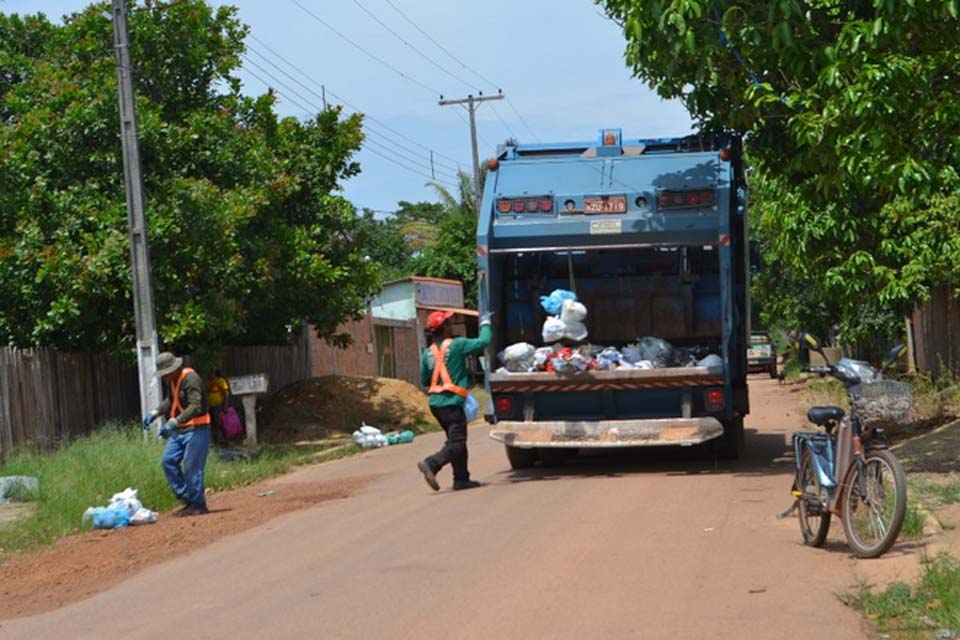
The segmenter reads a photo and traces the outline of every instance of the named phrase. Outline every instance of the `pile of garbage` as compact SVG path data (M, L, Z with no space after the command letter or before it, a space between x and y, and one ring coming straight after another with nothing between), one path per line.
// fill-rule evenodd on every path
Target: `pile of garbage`
M137 496L138 490L129 487L122 492L113 495L106 507L90 507L84 513L82 519L84 524L88 524L97 529L109 529L126 527L130 525L149 524L156 522L159 513L145 508Z
M353 433L354 441L363 448L379 448L387 446L412 442L414 438L414 433L410 430L406 430L399 432L391 432L384 434L378 428L362 423L361 427Z
M542 333L544 342L551 346L538 347L525 342L512 344L498 355L502 366L497 373L546 372L571 373L594 370L654 369L672 367L703 367L714 369L723 367L723 358L702 348L676 348L664 339L649 336L622 347L583 344L576 346L566 346L555 344L562 340L581 342L586 339L588 334L584 321L587 315L587 308L577 300L573 292L557 289L548 296L541 296L541 305L549 315L544 323Z

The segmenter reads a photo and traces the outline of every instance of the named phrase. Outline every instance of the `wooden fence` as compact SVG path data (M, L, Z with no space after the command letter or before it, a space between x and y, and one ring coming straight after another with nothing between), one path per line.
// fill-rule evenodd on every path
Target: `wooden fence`
M931 300L915 309L912 320L916 365L918 370L938 376L943 372L943 368L954 370L960 369L960 300L957 296L958 289L950 287L939 287L933 290Z
M91 353L65 353L50 349L17 349L0 347L0 460L6 459L15 448L29 444L45 449L53 448L57 443L72 436L82 435L107 422L136 420L140 413L138 372L135 364L127 364L115 356ZM225 350L221 359L223 372L228 376L265 372L271 377L268 397L288 384L310 377L311 371L309 348L305 337L293 345L232 347Z
M0 348L0 458L6 458L15 447L30 443L47 450L66 437L88 433L96 426L106 422L133 418L140 413L137 369L109 355L88 353L63 353L50 349L24 349Z

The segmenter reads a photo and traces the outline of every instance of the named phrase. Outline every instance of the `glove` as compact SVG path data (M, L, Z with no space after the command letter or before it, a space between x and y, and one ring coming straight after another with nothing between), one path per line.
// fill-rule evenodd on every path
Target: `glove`
M168 438L175 433L178 427L178 422L174 419L170 419L163 424L159 431L159 435L164 439Z
M144 417L142 424L144 429L148 429L153 422L158 416L158 412L154 411L148 414L148 415Z
M486 311L480 315L480 320L479 324L482 325L487 324L491 324L491 320L494 313L493 311Z

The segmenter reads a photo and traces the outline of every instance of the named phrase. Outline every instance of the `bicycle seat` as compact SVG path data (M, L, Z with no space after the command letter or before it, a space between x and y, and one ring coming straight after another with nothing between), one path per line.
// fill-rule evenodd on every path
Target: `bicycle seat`
M815 406L808 409L807 417L809 421L819 426L825 426L828 424L836 424L840 422L846 413L842 408L834 406Z

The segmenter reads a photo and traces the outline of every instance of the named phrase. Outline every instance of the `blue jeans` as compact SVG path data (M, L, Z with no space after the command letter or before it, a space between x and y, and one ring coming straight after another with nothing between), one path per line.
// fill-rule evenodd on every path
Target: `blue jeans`
M195 507L206 508L204 480L204 472L210 441L210 427L198 427L187 431L178 431L171 436L163 455L162 466L169 485L177 499Z

